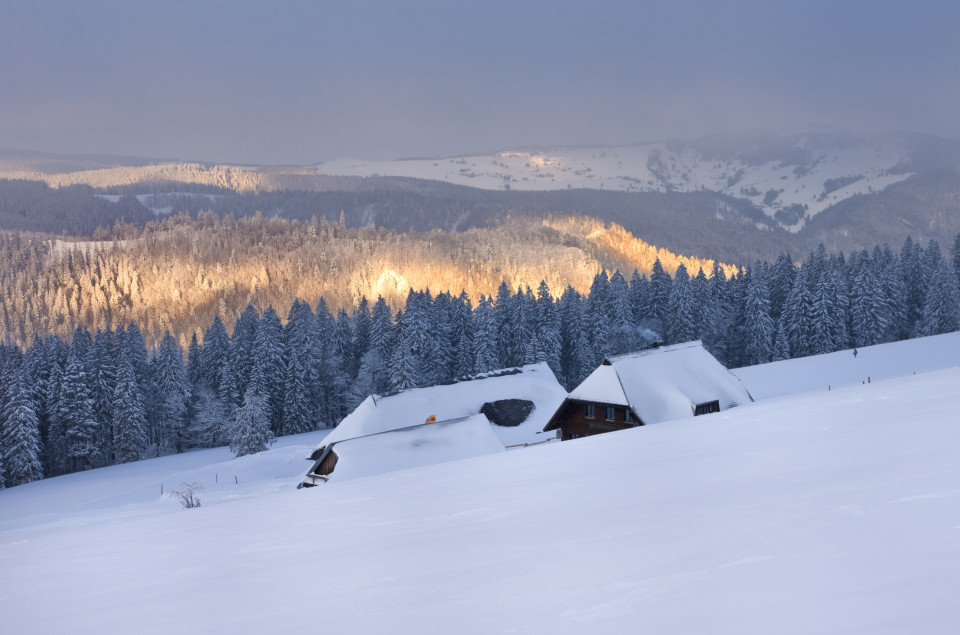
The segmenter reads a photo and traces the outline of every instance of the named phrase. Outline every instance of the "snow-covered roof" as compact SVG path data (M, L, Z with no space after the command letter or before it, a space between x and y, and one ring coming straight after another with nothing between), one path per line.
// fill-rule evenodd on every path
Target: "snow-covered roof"
M569 399L629 406L645 424L691 416L695 405L718 400L721 410L752 401L741 381L704 349L699 340L609 358L570 394Z
M503 446L541 441L543 436L537 436L567 395L546 362L517 368L490 372L467 381L403 391L389 396L369 396L325 438L322 446L349 439L421 424L432 414L438 421L477 415L485 403L508 399L528 400L534 404L534 409L523 423L513 428L490 424Z
M614 365L602 364L569 394L569 398L579 400L592 401L614 405L628 406L629 404Z
M348 439L335 444L332 450L338 458L335 468L328 478L332 481L351 479L457 460L506 451L503 444L484 415L479 415L428 424L352 439Z

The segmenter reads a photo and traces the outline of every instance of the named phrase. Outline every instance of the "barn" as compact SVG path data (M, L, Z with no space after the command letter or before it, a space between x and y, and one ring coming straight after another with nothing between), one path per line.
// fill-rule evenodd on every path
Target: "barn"
M566 393L547 364L539 363L516 368L497 370L455 383L408 390L384 396L371 395L340 423L309 456L313 465L300 485L309 486L362 473L372 473L374 463L381 465L385 471L464 458L491 451L491 438L499 451L541 442L550 437L540 434L547 421L566 397Z
M507 451L483 414L471 416L426 423L349 439L327 443L314 466L300 484L304 486L316 485L331 480L345 480Z
M700 341L653 348L634 353L608 358L568 395L544 428L544 432L557 431L563 441L665 421L712 413L753 401L743 384L705 349Z

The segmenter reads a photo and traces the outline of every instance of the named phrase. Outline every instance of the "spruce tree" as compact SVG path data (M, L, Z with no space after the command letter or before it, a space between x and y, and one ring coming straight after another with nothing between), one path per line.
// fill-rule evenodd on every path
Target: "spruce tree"
M168 331L160 343L155 361L155 378L157 394L157 411L156 409L158 456L162 448L172 448L178 453L183 453L188 440L187 417L187 406L190 395L190 391L183 360L183 350Z
M918 326L918 336L928 336L952 332L960 330L960 292L958 288L957 277L951 264L941 258L930 277L927 295L924 305L924 311Z
M230 365L232 386L230 391L237 405L239 405L239 398L245 394L252 374L255 361L254 351L256 332L259 321L259 317L255 308L249 302L241 315L237 320L230 341L229 361Z
M634 323L637 327L643 327L649 316L649 305L650 283L646 276L639 273L637 269L634 269L629 286L629 291L631 318Z
M112 330L97 331L89 356L88 366L92 377L91 391L94 402L94 410L100 432L100 451L103 457L109 462L113 455L112 441L113 415L113 396L116 384L117 361L120 353L120 344L115 342Z
M772 361L780 361L790 359L789 341L784 326L784 322L782 319L778 324L774 344Z
M382 297L378 298L374 305L371 323L371 346L376 348L380 358L388 361L391 357L394 339L394 327L390 310L386 302Z
M581 308L584 332L587 337L589 356L585 361L588 366L596 368L610 352L610 323L608 295L609 280L604 270L595 275L587 297Z
M665 330L666 338L669 343L677 343L690 341L696 338L697 332L697 323L693 293L686 268L682 263L678 267L672 283L665 314L666 325Z
M766 277L759 262L755 265L749 281L743 314L744 318L744 334L746 341L742 363L746 365L752 365L764 363L771 361L774 351L775 324L770 315L770 303Z
M541 281L537 293L537 306L535 331L537 352L536 361L541 362L546 362L557 376L561 373L560 354L560 324L557 306L545 281Z
M260 384L257 389L267 402L271 431L276 435L280 435L283 428L284 385L284 353L283 330L279 319L272 306L265 311L258 324L254 342L254 376Z
M145 457L148 444L147 428L148 428L142 392L136 380L136 374L125 350L121 354L113 400L114 406L115 424L113 428L113 446L116 463L125 463L139 460Z
M451 342L455 357L454 368L454 378L462 379L474 375L474 330L472 302L464 289L454 303L454 308L452 318Z
M2 426L0 426L0 447L2 451L2 467L0 473L5 473L6 486L14 486L42 479L43 471L41 456L39 421L35 412L32 392L21 374L17 374L8 389L8 400L2 412Z
M610 278L607 296L607 311L609 327L607 339L609 354L616 355L633 351L639 347L639 340L632 314L629 286L618 269Z
M351 316L351 329L353 336L353 349L354 357L352 366L357 373L362 359L370 347L372 325L370 309L366 296L363 296L360 301L356 309Z
M224 379L223 372L228 363L229 353L229 339L224 325L219 316L214 316L212 323L204 332L203 345L200 353L202 358L199 364L199 371L203 381L207 385L217 394L221 388L221 383Z
M63 375L63 365L52 356L50 371L47 382L44 398L44 407L47 412L48 420L47 435L44 441L44 452L45 472L50 475L57 475L65 473L68 469L68 456L65 424L60 415L60 393Z
M859 268L854 278L851 290L851 327L854 347L862 347L881 343L889 329L890 318L887 298L872 262L865 258L865 249L858 260Z
M647 312L653 323L651 327L663 337L664 331L664 319L667 314L669 298L671 293L672 281L670 276L664 269L658 257L653 264L650 282L650 292Z
M103 462L99 444L99 430L94 411L94 402L90 394L89 383L86 366L77 357L75 352L71 350L60 384L58 399L58 418L63 431L68 471L82 471L101 466Z
M288 314L287 324L284 328L284 354L283 417L282 434L293 434L305 432L315 429L317 420L313 391L315 386L314 375L317 364L313 358L317 354L316 329L315 319L309 304L295 300Z
M514 326L510 320L510 308L511 292L505 281L500 283L497 292L496 299L492 306L493 311L494 331L496 338L496 362L493 367L498 368L503 368L513 365L516 355L512 347L514 340L512 336Z
M494 315L488 298L482 293L474 313L474 327L475 331L473 344L474 366L477 373L483 373L493 370L498 367L497 343L498 339Z
M270 424L268 411L269 407L264 397L257 389L258 381L251 381L245 396L242 407L237 410L235 422L231 430L230 450L238 457L263 451L268 449L275 439L270 431Z

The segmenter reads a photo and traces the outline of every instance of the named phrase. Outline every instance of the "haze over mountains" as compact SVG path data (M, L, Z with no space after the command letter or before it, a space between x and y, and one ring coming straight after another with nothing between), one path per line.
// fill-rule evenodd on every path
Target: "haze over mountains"
M908 234L923 244L932 239L948 244L960 230L960 141L907 133L860 134L825 128L808 128L619 146L522 148L440 158L373 161L342 159L311 166L229 166L110 156L67 156L11 151L0 152L0 177L43 181L54 187L85 184L118 203L120 194L136 193L142 205L158 215L204 209L241 216L255 212L305 220L314 215L336 219L342 211L347 226L378 225L399 231L455 231L494 226L507 217L574 213L621 225L641 239L680 254L744 264L789 250L798 257L823 241L829 249L847 251L886 242L897 248ZM8 200L0 200L0 217L19 213ZM129 208L116 216L133 220ZM6 222L8 228L30 228Z

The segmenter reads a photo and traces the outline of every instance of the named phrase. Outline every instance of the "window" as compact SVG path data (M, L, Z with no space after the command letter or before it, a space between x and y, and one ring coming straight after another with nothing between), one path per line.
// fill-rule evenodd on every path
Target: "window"
M610 406L606 407L606 415L605 420L608 421L614 421L615 419L615 408L613 407L608 407Z
M715 401L698 404L696 405L694 414L695 416L712 413L720 411L719 402L715 400Z
M627 423L632 423L633 419L632 412L629 407L625 409L624 421Z
M592 404L587 404L585 409L586 411L585 416L588 418L595 418L595 406Z

